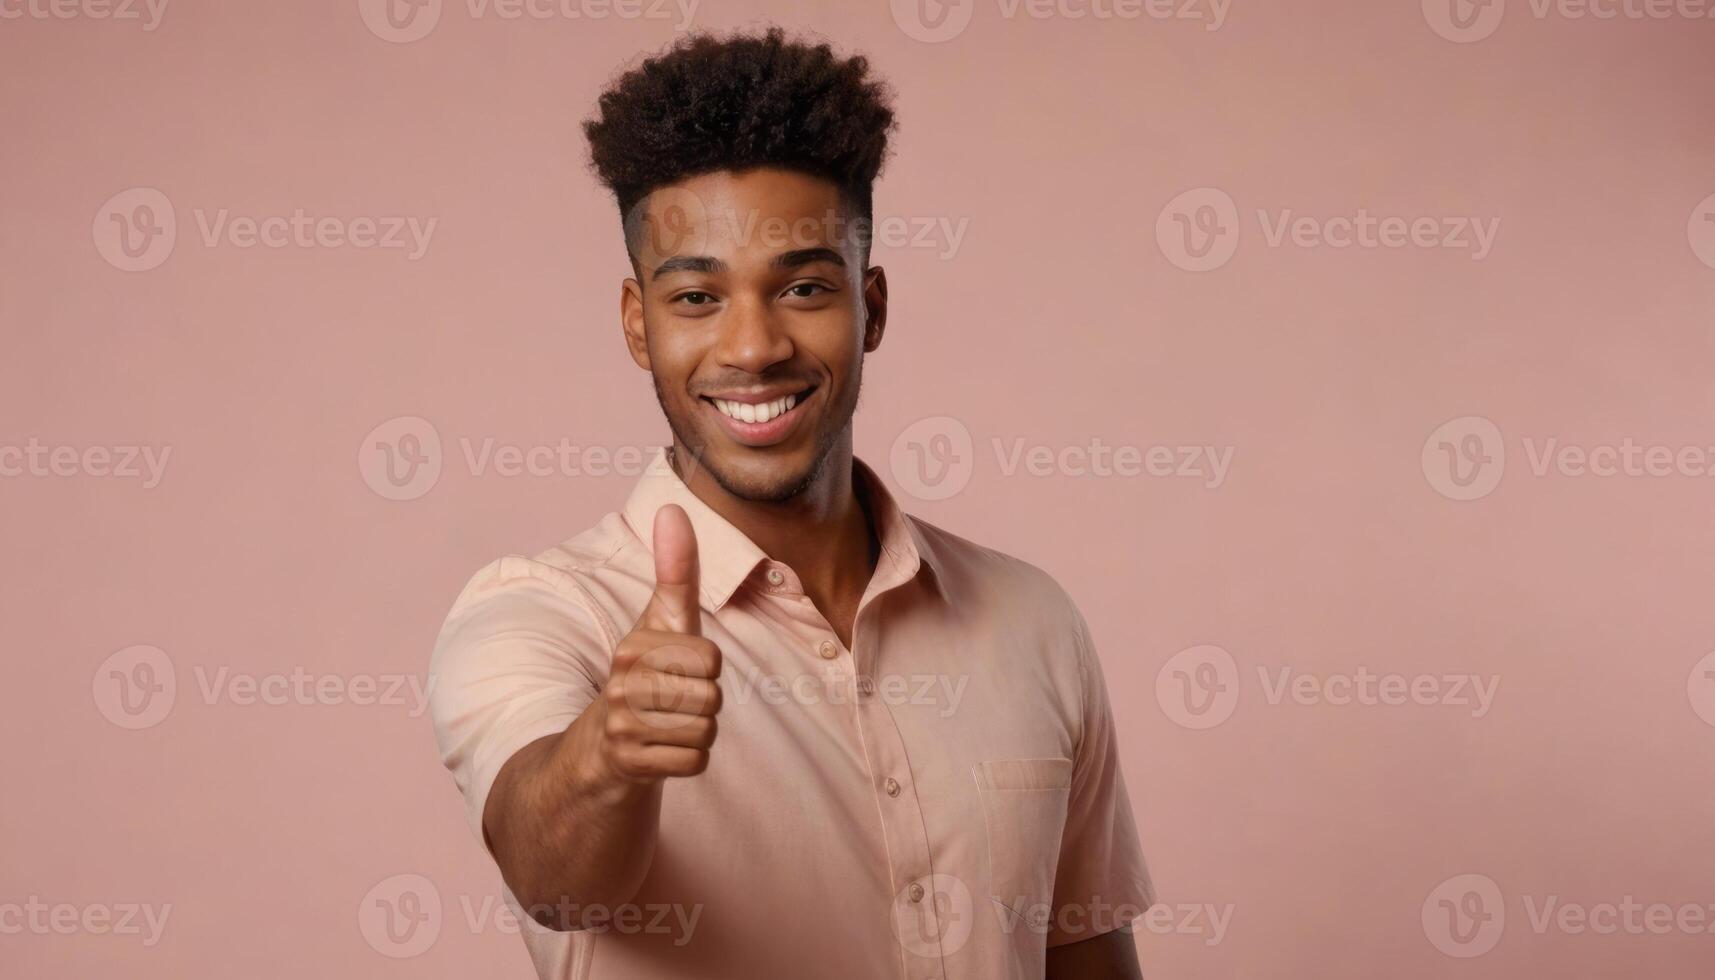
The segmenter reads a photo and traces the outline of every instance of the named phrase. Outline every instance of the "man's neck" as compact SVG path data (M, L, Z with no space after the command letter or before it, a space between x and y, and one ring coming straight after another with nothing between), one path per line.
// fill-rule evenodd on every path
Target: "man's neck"
M878 533L855 486L852 451L849 439L833 448L806 490L781 503L747 500L731 494L702 467L680 463L692 456L675 441L673 457L677 473L696 497L752 540L771 559L787 564L798 576L808 596L848 646L856 610L871 578L879 554Z

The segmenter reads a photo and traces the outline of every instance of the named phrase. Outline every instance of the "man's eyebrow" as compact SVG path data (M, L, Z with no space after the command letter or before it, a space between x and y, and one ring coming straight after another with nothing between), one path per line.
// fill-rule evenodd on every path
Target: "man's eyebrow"
M680 272L694 272L713 274L725 271L726 267L723 261L716 258L705 256L673 256L664 260L650 274L651 279L657 279L665 275Z
M787 269L824 261L831 262L843 268L846 264L843 256L836 250L826 247L815 247L784 252L775 257L771 263L774 267Z
M650 274L650 279L657 279L670 274L681 272L691 272L714 274L726 271L727 267L721 259L707 256L673 256L662 261ZM771 266L780 269L791 269L818 262L831 262L843 268L846 264L844 258L837 250L827 247L813 247L788 251L775 256L770 262Z

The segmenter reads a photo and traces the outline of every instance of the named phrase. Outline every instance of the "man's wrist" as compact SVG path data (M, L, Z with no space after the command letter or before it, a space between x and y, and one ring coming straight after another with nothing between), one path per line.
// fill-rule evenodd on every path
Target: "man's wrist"
M660 780L632 778L615 767L607 756L602 735L606 722L607 705L598 699L567 731L556 751L558 763L554 768L564 776L576 795L598 810L639 805L648 799Z

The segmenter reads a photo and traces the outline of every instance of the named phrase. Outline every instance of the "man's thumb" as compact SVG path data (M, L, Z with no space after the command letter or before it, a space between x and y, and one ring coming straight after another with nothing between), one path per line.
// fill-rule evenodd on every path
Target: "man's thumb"
M654 517L653 542L656 588L644 617L652 628L691 635L700 635L699 590L699 563L696 537L688 515L680 506L669 504L661 507Z

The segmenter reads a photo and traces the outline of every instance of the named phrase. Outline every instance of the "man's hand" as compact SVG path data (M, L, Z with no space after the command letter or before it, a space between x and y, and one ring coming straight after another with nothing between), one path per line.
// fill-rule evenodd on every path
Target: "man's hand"
M700 632L698 551L694 530L683 508L666 504L655 515L653 537L656 585L654 594L630 634L617 645L602 700L605 712L601 730L600 759L613 774L636 783L698 775L706 769L717 729L715 717L721 707L721 691L716 683L721 667L721 651Z

